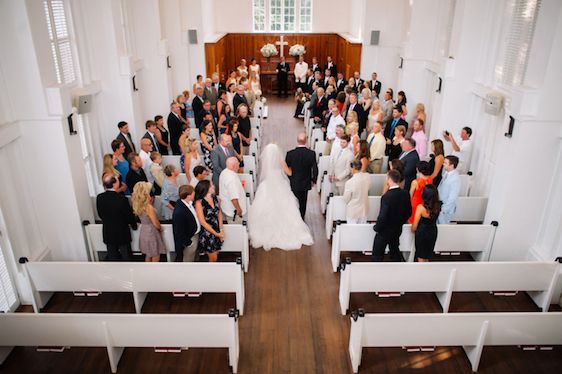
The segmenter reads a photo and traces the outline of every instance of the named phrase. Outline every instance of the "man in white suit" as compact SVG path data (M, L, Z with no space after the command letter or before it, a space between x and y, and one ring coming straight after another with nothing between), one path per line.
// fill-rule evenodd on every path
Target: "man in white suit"
M294 71L295 79L296 84L297 88L301 88L304 92L306 92L307 76L308 65L304 60L304 56L300 54L298 63L296 63Z
M354 154L348 147L350 140L349 135L345 134L340 139L340 143L341 147L339 151L331 154L330 174L330 181L335 185L334 192L335 195L342 195L344 190L345 184L351 176L351 163L354 159Z
M348 224L362 224L367 223L367 215L369 206L368 195L371 179L370 175L367 173L361 172L361 162L357 160L353 160L351 163L351 169L352 177L345 184L343 196L346 203L346 220Z

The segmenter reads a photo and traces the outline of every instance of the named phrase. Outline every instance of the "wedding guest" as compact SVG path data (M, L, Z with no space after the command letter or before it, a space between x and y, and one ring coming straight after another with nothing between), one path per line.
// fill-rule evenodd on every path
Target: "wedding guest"
M347 129L351 123L356 123L358 127L358 121L357 114L355 111L351 111L347 113L346 119Z
M357 143L357 144L355 148L355 159L361 162L361 166L360 170L362 173L366 173L369 166L370 158L370 152L369 145L366 140L362 140Z
M209 120L212 121L216 137L218 133L217 121L215 119L215 113L213 109L212 110L212 105L210 101L206 99L203 103L203 107L201 111L200 112L200 116L202 119L201 126L205 120Z
M336 132L336 136L332 143L332 145L330 153L330 157L331 161L330 160L331 163L336 156L337 156L342 148L341 139L342 141L343 136L346 136L345 131L345 127L342 125L338 125L337 124L335 134ZM348 140L346 149L347 147L353 154L353 150L351 146L351 142Z
M357 160L353 160L351 163L351 170L352 176L345 184L343 196L344 200L346 203L346 220L348 224L363 224L367 223L367 215L369 207L368 193L371 181L370 175L362 171L362 164Z
M405 138L406 128L402 125L398 125L394 130L394 136L392 140L388 139L386 141L386 152L389 158L389 162L400 157L401 152L402 154L402 149L401 145Z
M226 85L221 82L220 81L219 74L216 72L214 72L211 77L213 86L217 92L224 91L226 90Z
M354 77L349 77L347 86L345 87L349 87L350 93L353 92L357 94L358 93L356 89L356 85Z
M194 114L195 127L199 127L201 124L203 118L202 117L201 112L203 108L204 98L203 99L204 91L204 90L202 86L197 88L194 92L195 92L195 96L192 101L192 107Z
M169 146L169 133L165 127L164 128L164 123L163 116L159 115L154 116L154 121L156 125L155 133L158 144L158 147L162 155L167 155L169 154L168 150Z
M244 164L243 159L244 151L244 147L242 143L241 138L238 131L238 122L237 118L233 118L230 122L226 134L231 137L231 144L235 152L235 155L239 162L239 173L244 173L244 168L243 170Z
M333 84L328 84L326 87L325 93L327 100L331 100L336 98L337 97L337 93L335 91L335 85ZM333 80L333 78L329 78L332 80Z
M336 139L336 130L340 125L343 130L345 127L345 122L342 116L341 116L339 108L336 106L332 108L332 112L326 131L326 146L324 151L324 155L330 155L334 140Z
M398 126L402 125L403 126L407 129L408 128L408 124L402 117L402 109L399 107L395 107L392 111L392 119L387 125L385 129L385 138L389 139L392 138L392 134L394 134L394 129Z
M368 123L367 121L368 128L372 128L373 124L377 122L381 122L381 126L384 114L382 110L381 109L381 105L379 99L375 99L372 104L367 119L368 117Z
M377 80L377 73L373 71L371 78L371 79L368 84L368 88L372 91L374 97L378 98L382 87L381 82Z
M233 102L233 108L234 112L237 112L240 105L243 104L247 107L249 106L248 101L246 98L244 85L242 84L238 84L237 89L236 95L234 95Z
M425 133L424 128L424 124L423 120L417 119L413 125L413 132L411 136L416 142L416 149L421 160L425 160L427 156L427 151L428 139Z
M245 105L241 105L237 111L238 127L238 132L240 137L241 137L244 153L248 154L249 147L251 142L253 138L253 131L251 125L250 119L248 116L248 107Z
M142 167L150 183L154 182L150 173L151 157L150 159L151 152L153 152L152 144L150 140L146 138L142 138L140 144L141 150L139 153L142 163Z
M161 189L163 185L165 177L162 166L161 165L162 161L162 157L160 153L156 152L151 152L150 157L151 162L150 169L150 173L154 181L153 186L154 194L158 196L161 195Z
M160 254L166 254L166 249L161 234L162 228L153 205L154 198L151 194L152 187L150 183L146 182L139 182L134 186L131 203L134 214L140 219L141 224L139 238L139 247L141 251L145 256L145 262L160 262Z
M433 184L438 187L442 179L444 158L444 151L443 142L439 139L435 139L431 141L431 148L432 152L429 163L432 172L431 176L433 180Z
M226 96L227 94L227 103L231 106L229 107L234 108L234 103L233 101L236 94L237 84L235 83L230 83L228 86Z
M281 56L280 61L277 66L276 70L278 83L279 84L278 91L280 97L287 97L288 74L289 70L290 70L289 65L285 60L285 56Z
M403 189L404 187L404 176L403 178L404 171L404 166L403 162L397 159L395 159L389 162L389 170L395 170L399 172L400 174L400 178L398 183L400 188ZM388 190L389 189L388 180L385 180L384 184L383 185L383 191L381 195L384 195Z
M383 116L383 126L385 129L385 133L393 134L391 132L386 130L393 118L393 110L394 106L393 97L393 92L391 88L390 88L385 91L383 98L382 106Z
M407 108L406 103L407 105L407 100L406 95L404 91L399 91L397 95L397 104L396 102L395 108L399 108L401 109L402 117L400 118L404 119L407 115Z
M238 82L235 70L231 70L229 74L229 78L227 79L225 84L228 90L229 92L230 90L231 85L237 86Z
M363 88L364 80L360 78L360 73L357 71L355 71L353 76L355 84L354 91L357 93L361 92L362 88Z
M410 191L411 184L416 177L416 168L419 161L419 157L415 148L416 144L415 140L409 138L405 138L401 144L402 152L399 158L404 164L404 181L405 179L404 188L406 191Z
M439 198L438 189L434 185L430 184L424 187L421 197L423 202L417 206L411 228L411 231L415 233L415 257L417 262L427 262L432 258L438 233L437 220L441 210L441 202Z
M347 82L344 77L344 75L345 74L337 72L336 88L338 93L342 92L346 86L347 84Z
M179 144L179 139L181 135L183 128L183 123L180 117L180 109L177 103L173 103L169 106L171 111L168 116L167 122L170 138L170 145L173 155L181 155L181 150Z
M333 61L331 56L327 56L327 61L324 67L325 71L326 69L329 70L331 72L331 76L335 77L337 74L337 67L335 63Z
M355 121L351 121L353 122L348 122L347 128L347 132L350 138L351 146L352 149L355 150L359 143L360 138L359 137L358 133L359 127L358 123ZM353 111L352 114L354 113Z
M339 140L340 149L336 154L332 154L329 173L329 181L334 184L334 195L343 195L345 184L351 175L351 162L354 158L353 152L349 149L348 144L350 143L350 139L348 135L343 135Z
M362 133L366 126L367 116L364 110L362 105L358 103L357 98L357 94L354 92L349 95L349 102L347 110L347 116L352 111L356 112L357 116L357 121L359 125L358 134L362 134Z
M192 91L195 92L196 92L198 87L201 87L201 89L204 85L203 76L201 75L197 75L196 77L196 81L193 85Z
M331 71L329 69L325 69L323 81L322 79L322 86L326 88L327 88L331 77Z
M219 132L219 136L223 134L227 131L229 122L230 122L232 115L231 107L227 104L225 104L223 113L220 115L218 125L217 125Z
M194 262L198 260L197 245L198 247L199 234L201 227L193 204L195 196L195 190L193 186L189 185L183 185L179 187L179 195L180 199L174 209L172 217L172 223L174 238L174 243L176 255L175 262Z
M184 105L186 109L186 117L185 119L189 122L194 119L194 115L193 108L190 101L189 100L190 96L190 92L188 90L184 90L182 93L185 99L184 104Z
M202 158L199 154L198 150L199 144L199 140L191 138L187 138L183 148L183 153L180 159L180 165L181 169L186 176L189 183L194 178L193 169L197 166L202 164L203 162Z
M381 173L383 160L385 154L386 142L384 137L382 133L382 124L379 120L372 125L371 129L371 133L367 136L367 141L369 149L369 163L367 171L370 173L374 173L376 174Z
M180 109L180 114L179 118L184 126L189 126L189 122L187 119L187 108L185 104L185 100L186 100L185 96L182 94L180 94L176 96L176 102L178 105Z
M228 105L228 98L225 90L220 90L219 92L218 90L218 95L216 108L216 112L220 120L221 114L222 116L225 112L225 106Z
M208 170L202 165L197 165L193 170L194 178L192 178L189 184L195 188L198 183L202 180L204 180L208 179L209 175L210 175Z
M340 113L344 113L343 112L346 102L347 97L345 93L346 92L341 91L337 93L336 100L336 104L338 108Z
M111 147L113 151L113 156L116 161L115 169L118 171L123 181L126 177L129 170L129 165L128 161L124 157L125 148L124 143L120 140L112 140ZM130 196L130 190L126 187L125 194Z
M98 214L102 221L102 233L103 241L107 247L107 261L129 261L132 259L131 244L131 234L130 229L137 230L137 224L132 210L127 198L117 191L119 187L119 181L115 174L107 173L102 176L102 181L105 191L97 196L96 201L96 206Z
M412 215L407 221L412 224L416 211L418 205L422 204L423 201L421 196L423 189L426 185L432 184L433 181L431 177L432 170L428 162L424 161L420 161L417 165L417 178L412 182L409 190L412 207Z
M164 180L162 188L161 197L163 205L162 212L162 216L164 220L170 220L176 203L179 199L177 178L179 174L179 171L176 166L169 164L164 167L164 173L166 177Z
M236 153L231 143L231 136L224 134L220 136L218 146L211 152L210 156L213 167L213 184L218 187L216 189L217 194L220 194L220 188L219 179L222 172L226 167L226 160L230 157L235 157Z
M240 61L240 65L237 68L238 76L239 78L246 77L248 76L248 72L247 63L245 59L241 59Z
M325 112L328 108L328 101L324 94L325 94L325 90L320 86L316 91L317 96L315 100L311 102L312 117L315 123L320 123L323 117Z
M105 154L103 158L103 162L102 181L105 175L112 175L117 179L119 183L115 191L122 194L126 191L127 187L126 183L123 182L124 180L120 173L115 167L117 164L117 160L114 154Z
M438 219L438 224L448 224L456 211L456 206L460 191L461 184L459 172L456 169L459 163L459 158L453 155L445 156L445 159L443 165L445 172L444 176L438 188L439 194L443 203L442 209Z
M295 77L295 81L297 88L300 88L303 92L306 88L306 83L307 77L308 65L304 60L304 56L300 54L298 61L295 66L294 73Z
M427 116L425 112L425 107L423 103L418 103L416 106L416 111L412 120L415 121L416 119L420 119L424 121L424 124L427 120Z
M211 105L211 107L216 107L218 96L218 92L214 86L213 87L212 81L210 78L206 78L205 83L203 95L203 99L209 101Z
M303 91L301 87L298 87L295 93L295 97L296 107L295 112L293 118L299 118L302 114L305 101L305 96Z
M145 122L145 127L147 131L144 135L142 139L149 139L151 142L152 146L152 150L160 152L160 145L157 139L156 135L157 127L156 122L152 121L153 120L149 120Z
M321 68L316 57L312 57L312 63L310 67L313 73L318 72L316 71L321 71Z
M222 213L216 196L213 184L207 180L203 180L198 183L195 189L195 208L197 216L202 228L199 237L199 247L200 253L206 253L210 262L216 262L218 259L218 252L222 248L222 244L224 240L223 221Z
M453 150L453 154L459 158L459 164L457 168L459 173L466 174L469 170L472 152L472 140L470 139L472 134L472 129L469 127L463 127L460 134L460 139L455 139L447 130L443 134L445 140L451 143Z
M249 66L249 75L251 76L253 75L259 84L260 78L260 66L257 62L255 58L251 58L251 62Z
M200 134L201 142L201 147L203 154L203 159L206 166L213 172L213 167L211 159L211 153L215 147L217 143L213 127L212 121L208 120L203 123Z
M236 224L242 224L243 218L247 211L246 200L246 194L242 185L242 183L238 175L239 169L239 162L237 158L231 155L226 161L226 167L221 173L219 179L219 197L222 213L227 223Z
M364 113L370 113L371 108L372 104L372 97L371 90L368 88L364 88L361 92L361 98L359 102L363 107Z
M129 154L128 160L130 167L129 171L126 177L126 183L130 191L134 191L135 185L140 182L148 182L147 176L142 168L142 161L140 157L137 153L133 152L133 153Z
M402 256L399 248L400 236L402 232L402 228L411 214L411 208L410 197L407 191L399 187L399 182L401 177L399 172L395 170L390 170L387 174L388 191L381 197L381 208L376 223L373 228L376 233L373 245L373 261L382 263L385 250L388 245L389 251L392 261L403 261Z
M129 132L129 128L128 123L124 121L120 121L118 124L119 133L116 138L117 139L122 141L125 146L125 157L128 157L129 154L136 151L131 135Z

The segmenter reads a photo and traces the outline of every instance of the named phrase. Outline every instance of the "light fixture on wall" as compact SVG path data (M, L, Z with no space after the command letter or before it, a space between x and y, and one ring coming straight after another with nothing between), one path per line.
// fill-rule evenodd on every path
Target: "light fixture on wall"
M71 113L67 118L69 129L70 135L76 135L77 133L78 132L74 129L73 120L72 116L73 118L74 113Z
M136 75L133 75L132 80L133 87L133 91L139 91L139 90L136 85Z
M442 89L442 78L440 77L438 77L438 87L436 91L434 92L439 93L440 93Z
M515 121L514 117L510 116L509 117L510 121L509 122L508 132L505 133L504 136L510 138L512 137L514 128Z
M400 59L400 66L399 64L398 68L401 69L403 68L403 64L404 60L401 56Z
M170 56L168 55L166 59L167 67L169 69L173 68L172 67L170 64Z

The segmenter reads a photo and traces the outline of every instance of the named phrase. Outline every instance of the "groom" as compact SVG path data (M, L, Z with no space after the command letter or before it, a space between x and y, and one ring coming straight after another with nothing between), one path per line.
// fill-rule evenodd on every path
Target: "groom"
M291 190L297 198L299 203L299 208L303 221L305 216L308 192L314 184L317 179L318 171L315 152L305 146L307 138L305 133L299 133L297 138L298 147L288 152L285 160L288 167L292 170L292 174L290 177Z

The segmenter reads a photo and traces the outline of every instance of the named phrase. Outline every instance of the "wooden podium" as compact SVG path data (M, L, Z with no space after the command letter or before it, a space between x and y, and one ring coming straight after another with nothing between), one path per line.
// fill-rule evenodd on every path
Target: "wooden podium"
M260 75L260 82L263 94L278 94L278 85L276 68L280 60L280 56L275 56L268 59L263 57L262 57L259 63L261 72ZM295 89L294 69L296 61L295 57L291 56L286 56L285 61L289 64L288 83L288 93L290 94L294 93Z

